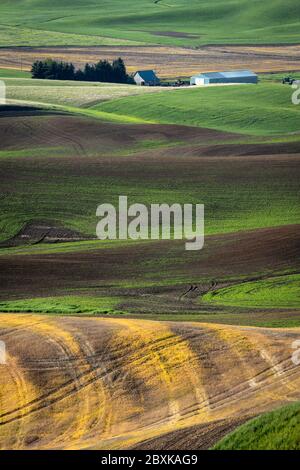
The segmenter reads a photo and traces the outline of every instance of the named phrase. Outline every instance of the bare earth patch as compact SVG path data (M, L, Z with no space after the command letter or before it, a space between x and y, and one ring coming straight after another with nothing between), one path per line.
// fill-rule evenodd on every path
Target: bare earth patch
M254 416L246 416L241 418L221 420L216 422L194 426L175 431L141 443L132 448L135 450L178 450L207 450L239 426L253 417Z
M34 244L45 243L72 242L84 240L91 238L93 238L70 229L58 226L55 222L47 221L36 221L27 223L13 238L4 242L0 243L0 247L10 247L29 244L34 245Z

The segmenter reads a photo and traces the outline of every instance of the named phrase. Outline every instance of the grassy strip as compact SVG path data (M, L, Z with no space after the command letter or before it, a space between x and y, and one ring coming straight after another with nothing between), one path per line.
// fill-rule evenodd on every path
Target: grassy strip
M10 69L0 68L0 80L5 79L30 79L31 75L31 73L27 71L23 71L15 69Z
M143 41L136 41L132 39L109 37L109 31L108 36L98 35L99 31L95 30L92 34L88 34L77 32L75 27L73 31L68 32L55 30L51 31L46 25L45 29L37 22L32 17L32 27L25 27L15 23L14 18L18 16L20 4L17 9L12 7L10 11L6 10L8 19L12 18L13 25L1 24L0 37L0 47L27 47L42 46L46 47L55 46L109 46L128 45L135 46L142 45ZM2 20L3 16L2 5L0 5L0 15ZM32 11L31 7L26 7L30 11ZM53 6L52 13L53 15Z
M280 312L275 314L271 314L266 312L258 313L248 312L250 313L242 313L226 311L225 313L212 313L203 311L200 312L172 313L135 314L131 313L133 317L161 321L166 321L187 322L220 324L236 326L242 326L264 328L273 328L277 329L286 328L300 328L300 312L284 313Z
M45 156L48 158L52 156L55 157L61 156L66 154L67 150L65 147L56 147L41 147L29 149L11 150L0 150L0 159L7 159L24 158L24 159L32 157L40 157Z
M83 82L62 82L45 80L45 84L28 79L5 79L6 87L7 100L11 101L21 101L31 103L38 103L50 106L55 105L72 106L80 108L82 107L86 108L99 103L133 95L134 96L157 93L162 90L166 91L166 88L154 87L140 87L133 85L99 84L93 84L78 86Z
M92 240L73 242L58 243L48 244L46 243L34 245L20 246L8 248L0 248L0 256L13 255L30 255L41 254L64 253L74 253L107 249L112 249L134 245L135 247L141 244L147 243L151 243L151 241L143 240L132 240Z
M96 297L64 296L62 297L56 297L38 298L14 301L0 302L0 311L4 313L10 312L19 313L17 312L29 313L74 315L83 314L93 315L122 314L122 312L117 307L121 300L121 299L110 297Z
M237 306L251 308L300 308L300 275L290 275L288 276L281 276L259 281L245 283L210 292L201 299L205 302L209 302L220 305Z
M289 76L297 80L300 80L300 72L298 71L284 71L286 72L281 72L263 73L259 75L260 81L265 82L270 82L281 83L283 78Z
M250 421L243 425L220 441L214 448L216 450L300 450L300 402L289 405L274 411L262 415L257 418Z
M63 296L59 297L27 299L15 301L2 301L0 304L0 313L35 313L49 315L91 316L102 315L115 317L120 315L124 318L132 318L164 322L182 322L222 324L227 325L277 329L286 328L300 328L300 313L283 314L279 313L268 319L268 314L262 314L256 315L252 313L232 313L228 312L220 314L214 314L206 312L198 312L180 314L172 313L138 313L128 308L124 309L121 305L127 298L109 297L100 297L80 296Z

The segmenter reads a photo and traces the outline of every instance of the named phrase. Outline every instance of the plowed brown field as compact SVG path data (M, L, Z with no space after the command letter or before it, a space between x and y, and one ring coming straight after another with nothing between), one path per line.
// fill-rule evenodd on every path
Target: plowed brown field
M135 305L134 299L144 293L149 295L144 302L149 304L149 312L185 311L189 300L181 297L190 287L188 281L177 283L180 278L193 280L198 279L198 289L196 297L210 286L210 280L213 279L220 284L228 278L240 280L241 275L248 279L286 270L299 272L300 247L299 238L299 225L257 230L237 234L219 235L207 237L205 250L190 254L183 250L182 242L164 241L137 244L133 249L131 245L94 250L66 253L32 254L8 256L4 255L0 257L0 283L2 287L0 295L1 299L59 295L63 286L64 292L70 293L75 289L79 290L88 287L88 294L117 294L128 295L128 305ZM136 287L142 279L153 281L153 287ZM163 256L164 262L164 272L158 272L157 265ZM165 280L166 272L169 286L160 288L160 283ZM122 283L132 285L132 289L121 288ZM137 312L142 307L138 305ZM180 296L182 302L178 304Z

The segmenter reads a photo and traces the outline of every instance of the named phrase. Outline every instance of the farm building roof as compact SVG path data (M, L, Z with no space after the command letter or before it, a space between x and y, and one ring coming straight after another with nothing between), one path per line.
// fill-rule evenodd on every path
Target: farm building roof
M200 74L194 76L197 77L203 77L213 79L217 79L221 78L228 79L238 77L247 77L251 76L254 77L258 76L253 72L248 70L242 70L238 71L220 72L218 72L200 73Z
M145 70L143 71L137 71L135 75L138 74L139 74L144 81L149 82L158 80L158 79L154 71L152 70Z

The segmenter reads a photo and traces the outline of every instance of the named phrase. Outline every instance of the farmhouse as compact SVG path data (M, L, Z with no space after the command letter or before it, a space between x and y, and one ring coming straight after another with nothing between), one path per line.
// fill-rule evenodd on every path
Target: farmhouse
M243 70L241 71L219 72L205 73L197 75L191 77L190 84L193 85L204 86L218 84L233 84L231 83L258 84L258 76L254 72L247 70Z
M160 81L153 70L146 70L144 71L137 71L133 77L136 84L142 86L156 86L160 85Z

